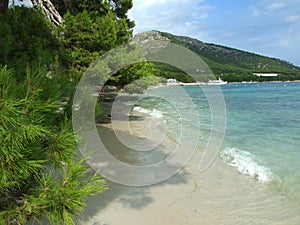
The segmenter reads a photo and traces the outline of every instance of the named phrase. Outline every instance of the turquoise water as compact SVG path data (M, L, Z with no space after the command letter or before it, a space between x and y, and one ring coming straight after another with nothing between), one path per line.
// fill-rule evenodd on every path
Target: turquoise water
M261 166L257 172L266 174L271 185L280 191L289 198L300 204L300 103L300 83L289 82L287 83L275 83L233 84L222 87L227 107L227 128L222 150L221 154L225 155L224 159L235 160L239 158L240 164L247 163L242 160L248 156L243 153L250 153L253 160L257 166ZM250 167L254 165L247 165Z
M221 86L226 105L227 115L227 126L223 144L220 150L219 155L227 165L233 167L245 176L250 176L262 185L268 185L273 189L279 192L294 202L300 205L300 87L300 83L295 82L275 83L229 84ZM192 86L188 87L166 87L149 90L148 94L154 93L158 96L162 96L169 95L174 97L175 105L168 101L157 98L143 98L136 104L139 108L135 110L147 109L145 112L160 118L164 119L165 127L173 138L180 141L181 135L189 135L180 133L183 120L190 128L190 132L195 132L195 129L200 129L201 137L199 141L199 148L204 147L211 128L211 114L209 106L204 95L198 86ZM193 103L187 102L178 90L183 88L188 93ZM191 110L196 110L198 118L194 117L189 117ZM182 111L187 112L183 115L178 112Z

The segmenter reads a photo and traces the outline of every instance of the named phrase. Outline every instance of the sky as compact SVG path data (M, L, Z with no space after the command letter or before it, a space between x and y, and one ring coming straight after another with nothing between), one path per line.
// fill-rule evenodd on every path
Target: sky
M218 44L288 61L300 67L300 4L299 0L216 0L133 0L133 7L128 14L131 19L135 21L136 25L134 32L135 34L152 30L158 30L178 35L193 37L204 42Z

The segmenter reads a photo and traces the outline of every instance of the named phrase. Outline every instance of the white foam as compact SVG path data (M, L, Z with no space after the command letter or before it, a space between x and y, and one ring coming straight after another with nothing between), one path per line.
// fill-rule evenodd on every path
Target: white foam
M163 118L163 113L160 111L156 109L151 110L153 111L146 109L142 108L142 107L137 106L133 108L133 110L138 112L148 114L152 116L154 118Z
M154 109L153 110L150 114L153 118L162 118L163 116L162 112L158 110Z
M267 183L273 180L273 175L269 168L260 165L256 162L255 157L254 155L246 151L243 151L236 148L227 148L222 151L221 150L220 156L225 162L228 165L236 168L239 172L243 174L248 175L256 179L257 179L258 182L263 183Z
M133 108L133 110L141 113L150 114L151 112L151 111L138 106L137 106Z

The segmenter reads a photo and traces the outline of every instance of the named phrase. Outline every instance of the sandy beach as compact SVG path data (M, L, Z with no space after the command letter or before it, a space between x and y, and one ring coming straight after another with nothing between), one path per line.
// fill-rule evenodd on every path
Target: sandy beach
M210 224L214 225L229 224L279 224L299 224L300 216L295 217L297 208L291 206L283 196L273 194L268 184L260 184L255 179L240 174L232 168L225 165L218 156L212 165L204 172L198 172L198 166L203 150L198 148L189 163L178 173L167 181L155 185L143 187L131 187L108 182L109 188L105 193L89 198L83 215L78 219L78 223L84 225L170 225L189 225ZM99 136L111 150L114 157L134 164L138 158L132 157L125 157L123 153L128 150L116 137L108 116L110 112L110 103L104 103L104 114L97 119ZM146 128L149 118L137 113L135 119L130 122L133 135L139 135L145 138L149 134ZM166 137L163 143L163 147L157 156L153 156L153 160L159 160L164 154L168 154L169 150L174 148L175 142ZM119 121L121 128L124 121Z

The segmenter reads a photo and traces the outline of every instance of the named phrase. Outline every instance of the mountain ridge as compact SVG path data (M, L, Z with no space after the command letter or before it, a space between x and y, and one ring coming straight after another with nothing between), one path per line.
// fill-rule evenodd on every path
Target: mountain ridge
M229 81L266 80L293 80L300 79L300 67L296 66L291 63L281 59L265 56L255 53L253 53L226 46L210 43L206 43L195 38L174 35L169 33L153 30L142 34L139 38L145 38L166 40L167 39L171 42L185 47L192 51L201 57L202 60L206 63L216 76L223 78ZM253 74L256 73L276 73L280 75L276 78L268 77L258 77ZM159 65L160 69L167 69L169 68ZM170 78L170 74L166 76Z

